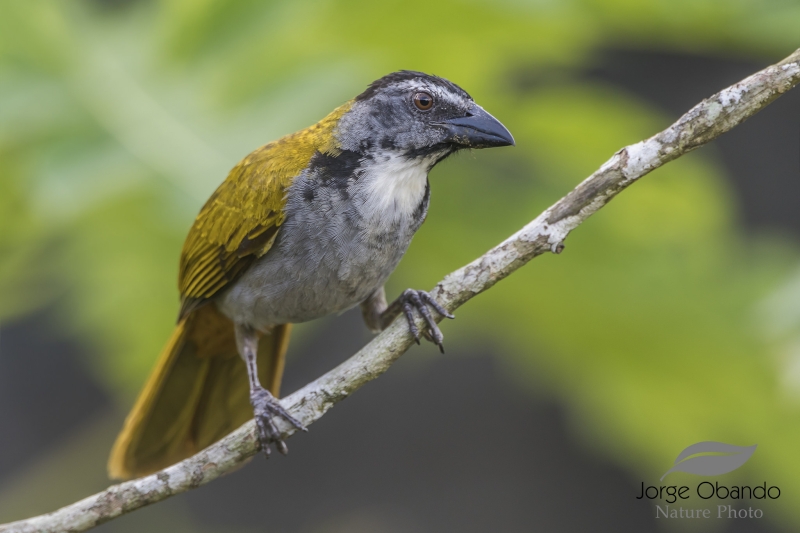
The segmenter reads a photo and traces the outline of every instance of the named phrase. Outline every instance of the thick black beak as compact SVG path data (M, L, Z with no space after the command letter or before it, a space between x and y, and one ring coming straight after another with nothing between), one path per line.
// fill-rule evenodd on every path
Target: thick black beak
M438 123L438 125L445 127L449 133L447 141L473 148L482 148L515 145L513 137L506 127L476 103L469 110L466 116L447 120Z

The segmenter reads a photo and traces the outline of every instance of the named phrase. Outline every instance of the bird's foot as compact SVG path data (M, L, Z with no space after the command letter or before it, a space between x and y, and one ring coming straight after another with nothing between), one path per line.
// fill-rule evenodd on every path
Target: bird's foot
M411 333L418 345L420 342L419 338L420 334L414 320L413 309L416 308L422 316L428 328L423 333L424 337L438 346L441 352L444 353L443 343L443 335L437 325L428 307L432 307L436 312L445 317L451 319L456 318L440 305L428 292L420 290L406 289L401 295L402 308L408 322Z
M271 443L275 444L277 450L284 455L288 454L288 449L279 431L274 422L273 417L278 416L284 419L298 430L307 431L306 427L292 416L288 412L272 394L266 389L259 387L251 392L250 398L258 431L258 436L262 451L269 458Z

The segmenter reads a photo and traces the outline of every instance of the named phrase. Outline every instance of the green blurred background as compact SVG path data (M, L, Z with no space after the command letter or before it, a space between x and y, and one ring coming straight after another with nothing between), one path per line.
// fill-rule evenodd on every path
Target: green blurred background
M433 170L431 214L389 284L390 297L407 287L426 288L512 233L584 178L621 147L651 136L707 95L788 54L800 45L800 4L795 0L541 0L358 2L87 0L69 2L0 0L0 522L45 512L103 488L106 455L120 423L175 322L177 261L184 236L200 206L238 160L260 145L313 123L378 77L401 68L437 73L461 85L515 134L517 148L460 154ZM657 521L650 503L636 500L641 482L654 485L684 447L704 439L760 447L744 468L718 479L723 484L777 484L783 493L777 501L754 502L767 516L759 521L710 520L692 526L713 531L795 531L800 525L800 216L800 94L789 94L721 140L654 172L578 229L568 240L565 254L540 258L458 311L458 320L444 324L448 354L440 357L431 347L415 348L393 369L290 443L290 457L254 461L239 472L196 491L105 525L103 531L655 531L688 528L688 523ZM355 312L297 327L287 368L287 393L332 367L369 339ZM675 473L665 481L695 485L698 478Z

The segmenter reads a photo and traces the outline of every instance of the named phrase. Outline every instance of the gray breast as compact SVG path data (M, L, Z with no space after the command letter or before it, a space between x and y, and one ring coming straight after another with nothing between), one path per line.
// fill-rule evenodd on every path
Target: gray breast
M428 165L385 157L352 174L345 180L322 180L318 172L307 172L296 178L288 192L285 218L272 249L257 261L227 290L217 300L217 304L225 315L237 322L263 330L274 324L303 322L348 309L362 302L375 290L383 285L402 257L427 213L429 194L427 178Z

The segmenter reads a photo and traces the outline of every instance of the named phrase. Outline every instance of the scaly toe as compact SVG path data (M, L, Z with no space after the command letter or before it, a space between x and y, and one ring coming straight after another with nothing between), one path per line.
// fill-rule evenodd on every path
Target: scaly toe
M432 307L440 314L445 317L449 319L454 319L455 316L449 312L434 299L428 292L424 291L419 291L423 300Z
M283 440L280 432L274 422L274 417L278 416L284 419L298 430L307 431L306 427L286 411L277 399L276 399L265 389L262 388L251 392L251 403L254 409L254 416L257 424L259 441L262 449L267 457L269 457L271 444L275 444L276 449L282 454L288 453L288 448Z
M454 318L454 316L441 306L428 292L411 289L407 289L401 296L403 300L402 309L408 322L410 331L418 345L420 334L415 323L413 309L416 308L425 322L426 327L422 333L425 338L438 346L441 352L444 353L443 342L444 337L431 313L429 306L433 308L436 312L447 318Z

